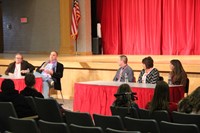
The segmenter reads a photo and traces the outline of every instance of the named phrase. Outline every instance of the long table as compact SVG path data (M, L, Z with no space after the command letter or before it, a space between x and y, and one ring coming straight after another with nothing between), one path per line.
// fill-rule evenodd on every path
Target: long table
M1 77L0 78L0 87L1 85L3 80L5 79L9 79L13 80L13 81L15 85L15 89L19 91L20 92L21 91L26 87L24 79L24 76L18 77L16 77L4 75ZM34 87L40 92L42 92L42 88L43 86L42 81L42 77L36 77L35 80L36 78L36 83Z
M111 115L110 108L110 107L115 99L114 95L117 91L118 87L122 84L122 82L104 81L90 81L86 82L83 82L75 83L74 90L74 101L73 110L76 111L84 112L88 112L91 114L95 113L105 115ZM155 85L156 84L150 84L132 83L128 83L131 87L132 91L137 93L138 100L136 102L139 106L141 108L145 108L146 104L152 99L154 93ZM172 102L176 102L176 103L181 100L184 96L184 91L183 86L177 85L170 85L170 101Z

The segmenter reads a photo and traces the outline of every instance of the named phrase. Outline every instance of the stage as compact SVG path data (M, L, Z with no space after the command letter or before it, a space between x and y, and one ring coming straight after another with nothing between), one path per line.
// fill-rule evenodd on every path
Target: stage
M59 55L58 61L64 64L64 74L62 80L62 84L63 94L65 99L73 98L74 94L74 83L78 82L91 81L99 80L110 81L112 80L118 68L117 62L119 58L119 55L73 55L75 56L67 55ZM154 60L154 66L160 71L160 75L163 76L165 81L167 81L169 71L170 71L169 67L169 63L171 59L179 59L182 63L184 68L187 73L190 80L190 87L189 94L196 88L200 85L200 60L199 56L177 56L153 55L152 57ZM128 55L129 62L128 64L133 68L134 72L134 76L138 79L139 73L142 68L141 60L148 55ZM24 60L28 61L37 67L41 65L43 61L48 60L49 54L24 54ZM0 74L3 74L9 63L11 63L14 59L15 54L0 54ZM59 91L56 96L61 97Z

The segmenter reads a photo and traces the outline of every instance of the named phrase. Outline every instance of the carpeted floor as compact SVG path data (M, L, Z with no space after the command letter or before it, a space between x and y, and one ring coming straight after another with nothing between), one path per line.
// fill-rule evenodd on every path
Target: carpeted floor
M61 106L65 109L73 111L73 100L64 99L64 103L62 99L56 99L59 104L64 104Z

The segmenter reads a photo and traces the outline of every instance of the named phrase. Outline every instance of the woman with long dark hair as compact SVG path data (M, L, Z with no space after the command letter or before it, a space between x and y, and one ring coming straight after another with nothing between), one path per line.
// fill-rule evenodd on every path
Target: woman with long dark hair
M146 109L149 109L151 113L152 112L153 112L157 110L167 110L169 112L176 111L177 109L177 104L169 101L169 88L168 84L164 81L158 81L155 88L154 95L150 103L147 104Z
M180 61L176 59L172 60L170 62L170 67L171 71L169 75L169 79L170 78L173 85L183 85L184 87L186 86L187 76L187 75Z
M181 100L178 105L178 111L181 112L192 114L200 114L200 87L197 88L197 89L192 92L189 96Z

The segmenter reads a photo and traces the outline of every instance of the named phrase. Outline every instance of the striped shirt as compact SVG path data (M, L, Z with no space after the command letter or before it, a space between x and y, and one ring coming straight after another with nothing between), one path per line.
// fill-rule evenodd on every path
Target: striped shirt
M144 83L152 84L156 84L156 83L159 79L159 71L155 68L154 68L150 71L151 72L147 74L146 77L146 82ZM140 73L138 80L138 83L142 83L142 78L145 72L144 68Z

